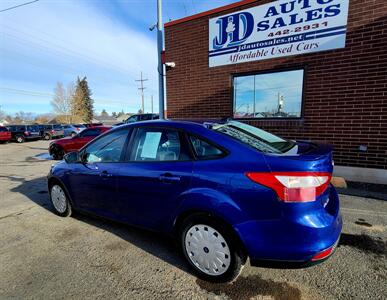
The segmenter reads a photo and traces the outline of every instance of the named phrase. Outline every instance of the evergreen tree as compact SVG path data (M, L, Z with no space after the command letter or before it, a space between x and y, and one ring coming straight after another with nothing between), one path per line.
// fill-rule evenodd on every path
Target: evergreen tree
M106 117L110 116L109 115L105 109L103 109L101 113L101 116Z
M92 93L88 86L87 78L85 76L82 80L78 77L77 79L75 92L73 97L72 106L72 115L79 117L86 123L91 123L93 116L94 112L93 105L94 102L91 98Z
M119 117L125 114L123 110L117 114L117 117Z

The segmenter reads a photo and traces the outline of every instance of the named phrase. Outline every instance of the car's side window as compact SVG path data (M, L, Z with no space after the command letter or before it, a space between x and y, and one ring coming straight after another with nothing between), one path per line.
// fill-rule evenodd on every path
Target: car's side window
M105 163L120 162L124 147L128 134L128 130L118 130L111 133L102 137L91 144L87 147L83 153L82 157L84 162L89 163Z
M138 116L137 115L129 117L126 121L126 123L132 123L137 121L138 120Z
M199 159L209 159L218 158L224 156L225 154L222 150L215 146L195 136L190 136L190 140L194 150L195 154L195 156Z
M89 129L82 132L80 134L81 137L89 137L98 136L100 133L100 129L96 128L92 128L94 129Z
M156 128L138 128L133 140L133 146L131 151L130 160L133 161L143 162L152 161L156 162L167 161L189 160L189 157L184 150L184 147L182 147L180 135L178 131L172 129Z

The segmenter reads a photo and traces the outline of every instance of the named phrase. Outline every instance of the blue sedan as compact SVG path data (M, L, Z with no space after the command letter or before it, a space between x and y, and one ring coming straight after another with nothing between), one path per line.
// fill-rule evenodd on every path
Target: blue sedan
M333 170L332 151L331 146L286 140L262 130L236 121L201 123L157 120L131 124L118 127L102 135L83 147L80 151L67 154L65 160L53 166L48 176L48 184L51 200L58 215L68 217L74 210L90 213L110 219L174 236L178 240L187 261L201 279L216 282L229 282L237 277L249 257L251 265L283 268L306 267L326 260L334 251L341 233L342 225L338 195L330 182Z

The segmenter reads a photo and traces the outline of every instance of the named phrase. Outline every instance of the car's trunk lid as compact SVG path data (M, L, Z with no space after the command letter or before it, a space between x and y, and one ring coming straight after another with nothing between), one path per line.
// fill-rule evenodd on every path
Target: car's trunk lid
M301 141L297 141L293 148L282 154L265 154L265 159L271 171L280 172L284 171L307 172L327 172L332 173L333 169L333 161L332 156L333 150L332 146L324 144L319 144Z

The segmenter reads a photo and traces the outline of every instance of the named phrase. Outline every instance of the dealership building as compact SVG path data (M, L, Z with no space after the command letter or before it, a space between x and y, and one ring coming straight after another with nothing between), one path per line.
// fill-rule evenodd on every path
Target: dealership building
M172 119L208 119L231 118L256 126L286 138L333 144L336 175L343 176L348 180L387 184L387 0L364 1L360 0L285 0L273 1L245 0L165 24L166 62L175 62L175 67L168 70L166 75L168 117Z

